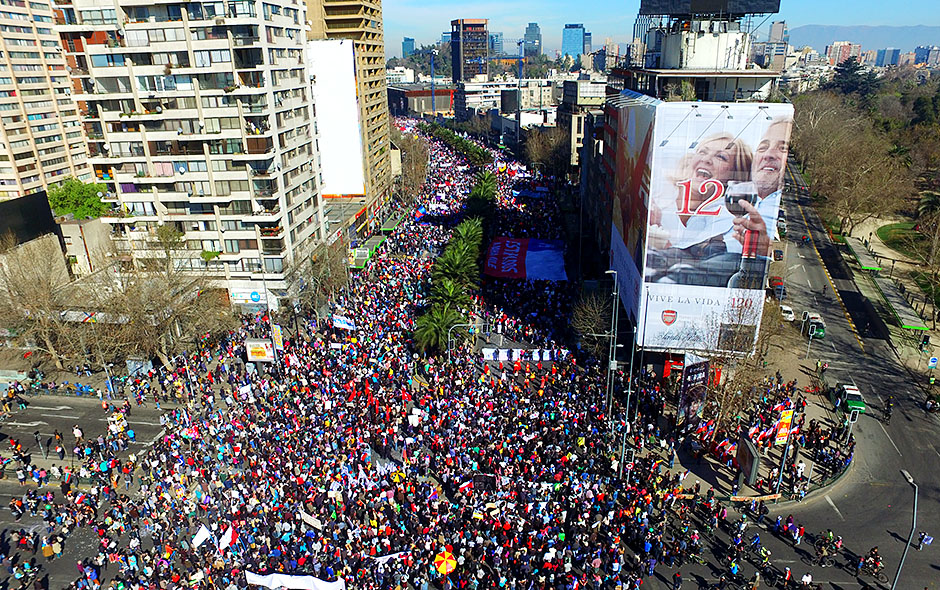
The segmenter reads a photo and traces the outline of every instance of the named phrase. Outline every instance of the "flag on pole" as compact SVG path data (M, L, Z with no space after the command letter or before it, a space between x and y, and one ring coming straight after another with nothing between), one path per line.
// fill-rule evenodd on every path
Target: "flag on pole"
M223 551L228 547L234 544L238 536L236 531L233 525L231 524L219 540L219 552Z
M193 547L196 548L200 547L205 541L212 537L211 531L203 523L193 538Z

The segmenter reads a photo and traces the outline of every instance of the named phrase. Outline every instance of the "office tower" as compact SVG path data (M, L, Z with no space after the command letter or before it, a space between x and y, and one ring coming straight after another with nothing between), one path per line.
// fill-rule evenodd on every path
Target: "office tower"
M588 55L593 52L592 39L592 34L589 32L585 32L583 36L583 54Z
M402 57L405 58L411 56L415 51L415 42L414 38L404 37L402 43Z
M787 25L785 21L776 21L771 23L771 26L769 38L769 42L774 43L789 43L789 33Z
M354 48L364 167L367 172L365 194L368 221L363 230L379 225L381 221L375 221L381 214L381 208L390 200L391 171L387 93L385 75L385 52L381 0L306 0L310 27L307 40L331 40L348 39L354 41Z
M76 105L72 100L67 62L60 49L60 41L53 29L55 19L52 3L48 0L30 2L4 2L4 11L0 16L5 24L0 32L6 58L2 63L3 72L0 76L0 110L2 146L0 150L0 201L44 191L48 187L72 175L86 182L92 178L87 162L87 147Z
M914 53L914 64L927 64L931 63L930 58L932 51L936 56L940 51L940 47L923 45L915 48Z
M102 219L111 225L117 248L145 268L156 247L156 227L166 224L183 233L184 250L179 251L179 267L208 271L219 278L234 304L277 304L276 296L288 287L285 271L292 262L303 259L320 238L320 208L316 183L317 168L304 57L304 5L288 0L207 4L157 1L144 6L132 0L118 0L106 6L99 0L58 0L56 5L70 26L61 30L78 93L75 97L84 115L93 174L106 182L117 213Z
M900 58L900 49L896 48L887 48L878 50L876 54L875 65L880 67L889 66L894 66L898 65Z
M503 32L491 32L488 36L488 46L490 55L497 56L502 55L504 50L503 45Z
M539 25L537 23L531 22L526 27L524 35L524 56L529 57L541 55L542 51L542 37Z
M451 21L451 44L452 74L454 83L461 81L472 81L475 76L485 76L487 72L488 42L487 19L456 19Z
M450 43L451 41L451 33L449 32L444 32L441 34L440 43L443 44Z
M583 52L585 40L584 39L585 32L583 24L566 24L563 32L561 54L570 56L575 59Z

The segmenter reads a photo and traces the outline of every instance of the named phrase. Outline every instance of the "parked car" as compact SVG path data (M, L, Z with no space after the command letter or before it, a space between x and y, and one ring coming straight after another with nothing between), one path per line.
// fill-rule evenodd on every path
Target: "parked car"
M784 257L784 251L781 249L775 249L773 252L773 260L776 261L782 261Z
M793 310L791 306L785 305L780 305L780 309L782 318L785 321L791 322L795 320L795 315Z

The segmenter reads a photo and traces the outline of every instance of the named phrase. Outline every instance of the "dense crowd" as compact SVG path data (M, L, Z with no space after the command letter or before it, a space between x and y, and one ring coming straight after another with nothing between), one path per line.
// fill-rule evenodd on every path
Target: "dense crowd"
M99 541L98 555L79 563L73 588L96 590L104 583L114 589L246 588L245 572L309 575L363 589L439 588L635 588L658 567L689 561L702 547L690 518L697 509L703 522L724 521L727 511L696 484L691 498L681 492L685 474L670 472L671 462L652 454L639 458L625 471L620 463L621 418L612 437L605 399L605 373L576 354L554 356L553 360L484 365L472 344L460 344L451 359L418 356L410 338L415 316L429 299L428 274L435 254L446 243L474 179L468 164L432 139L427 182L416 203L431 215L406 217L364 272L334 298L333 312L355 320L356 330L348 331L307 319L304 331L287 337L276 366L252 371L241 361L246 337L268 337L271 323L265 315L245 317L240 328L179 357L174 368L138 376L124 385L129 398L138 404L175 399L188 402L166 414L166 431L145 456L126 455L126 428L92 439L73 433L82 473L98 482L89 490L78 491L64 478L58 499L50 492L27 509L38 510L47 524L42 540L54 559L75 526L92 526ZM560 349L567 340L572 291L566 283L485 279L476 301L479 314L496 333L533 348ZM554 239L563 235L558 204L519 190L537 185L554 188L552 181L534 178L496 152L492 168L499 176L497 207L489 235ZM661 445L671 456L683 437L663 426L664 402L654 382L637 385L635 445ZM774 387L753 418L756 427L770 425L769 411L788 394ZM808 443L822 458L833 452L824 442L832 437L810 424ZM436 572L434 558L444 550L453 553L457 568L445 577ZM129 403L109 408L119 416L132 410ZM404 132L414 132L411 122L400 120Z

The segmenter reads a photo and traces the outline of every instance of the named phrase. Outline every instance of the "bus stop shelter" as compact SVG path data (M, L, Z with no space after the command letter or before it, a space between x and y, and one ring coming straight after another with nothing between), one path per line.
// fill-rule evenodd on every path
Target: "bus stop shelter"
M901 327L910 330L927 331L928 327L910 304L891 279L880 277L872 277L875 283L881 292L888 305L898 321Z
M874 271L876 272L881 270L881 266L873 255L859 238L851 237L845 237L846 243L858 261L860 266L863 270Z

